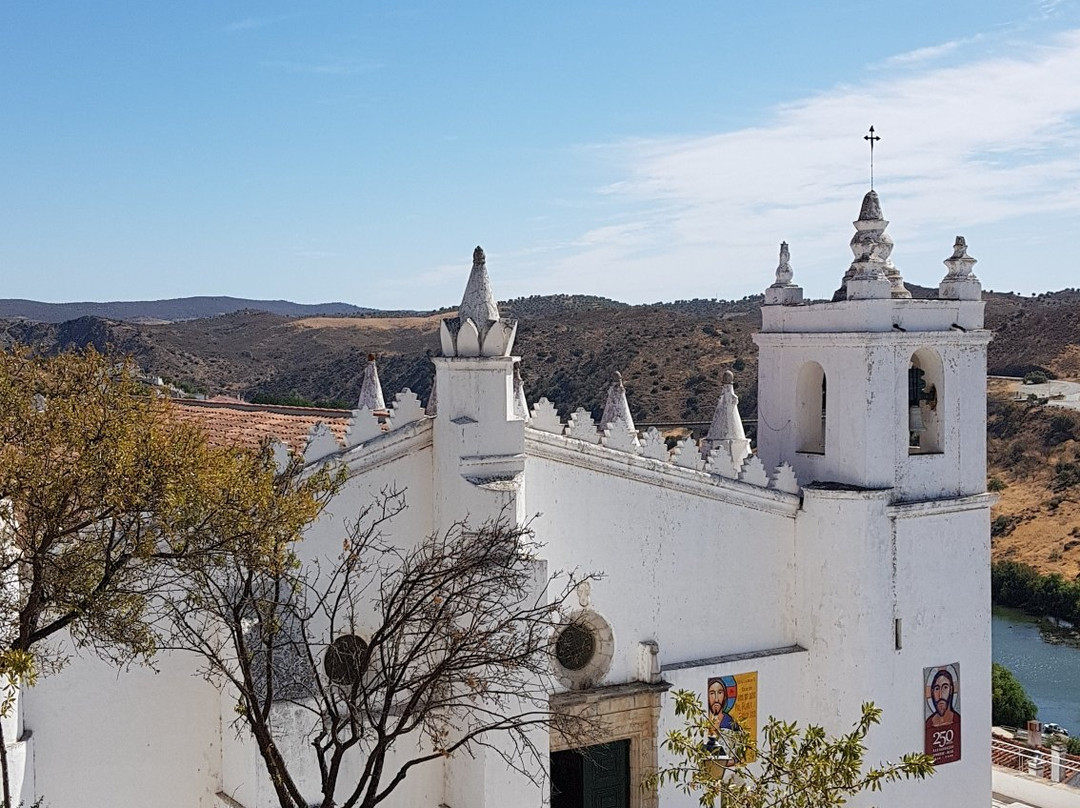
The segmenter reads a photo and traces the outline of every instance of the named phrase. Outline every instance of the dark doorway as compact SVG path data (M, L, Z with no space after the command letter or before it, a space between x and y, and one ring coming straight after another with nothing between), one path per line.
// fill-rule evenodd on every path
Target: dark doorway
M551 808L629 808L630 792L629 760L630 740L624 740L585 748L551 753Z

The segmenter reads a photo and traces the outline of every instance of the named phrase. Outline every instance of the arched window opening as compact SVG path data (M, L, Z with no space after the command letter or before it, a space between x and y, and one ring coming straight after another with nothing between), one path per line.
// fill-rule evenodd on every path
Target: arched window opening
M940 403L943 391L943 368L940 358L935 351L928 348L921 348L912 355L908 370L907 398L908 412L908 444L909 454L941 453L942 449L943 431Z
M826 445L827 397L827 383L825 374L821 365L815 362L808 362L800 369L797 382L796 425L797 451L805 453L824 454Z

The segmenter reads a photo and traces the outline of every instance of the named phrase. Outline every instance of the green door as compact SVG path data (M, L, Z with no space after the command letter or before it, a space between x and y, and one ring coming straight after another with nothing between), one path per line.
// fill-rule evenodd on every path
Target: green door
M629 739L615 742L551 754L552 808L629 808L630 790L629 761L630 744Z

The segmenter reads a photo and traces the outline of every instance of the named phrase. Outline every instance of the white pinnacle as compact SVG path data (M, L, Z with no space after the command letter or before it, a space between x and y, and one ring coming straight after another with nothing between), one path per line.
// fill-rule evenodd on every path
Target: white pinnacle
M605 405L599 426L603 429L617 420L622 420L628 429L633 432L636 430L629 408L621 373L615 372L615 379L609 388Z
M701 453L706 457L711 450L721 448L725 449L730 453L731 459L737 469L750 452L750 442L746 438L744 428L738 408L738 397L735 393L733 385L734 377L731 371L725 371L723 384L720 397L717 403L708 433L701 442Z
M375 356L369 353L367 366L365 367L358 404L358 409L367 409L373 412L384 411L386 407L376 365Z

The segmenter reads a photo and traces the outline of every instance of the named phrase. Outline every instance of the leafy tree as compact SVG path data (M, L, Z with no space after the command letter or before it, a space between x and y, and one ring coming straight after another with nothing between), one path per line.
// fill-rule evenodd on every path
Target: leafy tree
M570 576L551 598L548 579L537 575L536 547L529 529L500 518L473 527L461 522L406 549L384 540L380 529L405 507L404 492L387 492L358 517L336 557L300 559L290 537L281 537L278 566L252 565L240 554L217 566L192 568L182 586L185 596L162 601L175 628L170 646L198 653L208 680L227 685L236 696L237 732L250 731L281 808L373 807L387 798L416 766L485 747L501 755L507 766L530 777L546 763L548 747L533 745L533 733L556 730L575 737L590 725L549 710L551 634L561 621L564 603L581 579ZM308 730L283 739L276 722L289 709L309 717ZM302 784L315 763L321 795L305 793ZM315 761L304 761L285 751L298 748L309 749Z
M1027 721L1036 718L1038 709L1015 676L1009 669L997 663L992 663L992 720L994 725L1016 727L1024 727Z
M903 779L922 779L933 774L932 757L915 753L904 755L899 763L886 763L864 770L865 740L871 726L880 723L881 710L870 703L862 705L862 715L850 733L830 738L820 726L809 725L802 731L794 724L770 718L762 729L762 743L753 748L755 763L744 763L751 741L742 730L716 730L696 694L681 689L675 693L675 711L685 722L684 728L670 731L663 745L678 759L676 765L660 770L648 780L650 785L674 784L687 794L698 794L701 806L731 808L823 808L844 805L849 797L865 791L879 791L883 784Z
M18 349L0 354L0 634L0 672L8 695L21 683L58 669L65 660L56 642L62 632L75 644L119 664L153 655L158 638L147 607L153 595L170 586L184 566L203 566L240 551L259 564L282 536L294 537L316 516L337 483L324 473L303 480L279 476L270 452L212 447L199 429L176 418L167 400L143 388L130 361L116 361L92 350L43 357ZM0 746L5 806L10 807L5 742L0 725Z

